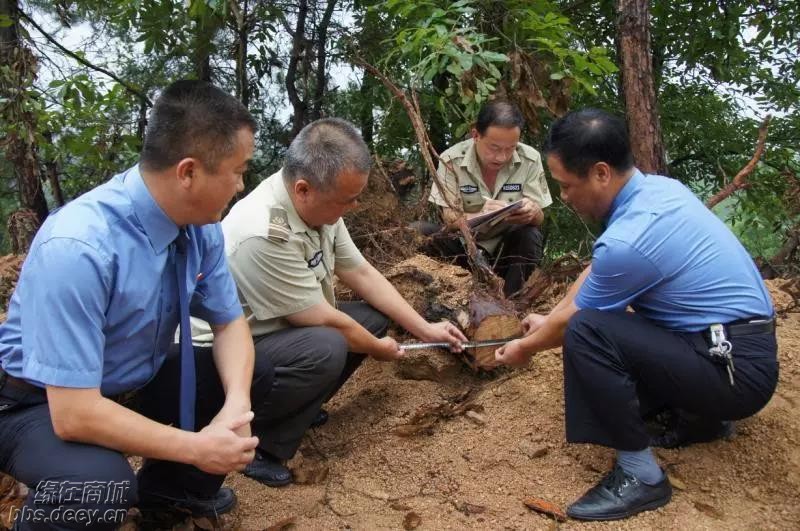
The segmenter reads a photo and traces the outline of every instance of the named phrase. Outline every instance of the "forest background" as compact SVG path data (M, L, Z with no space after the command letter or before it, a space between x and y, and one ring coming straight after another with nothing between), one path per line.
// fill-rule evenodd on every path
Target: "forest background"
M658 1L400 0L90 0L80 1L0 0L0 217L9 230L0 241L0 252L25 252L32 234L49 212L135 162L151 104L161 88L177 78L204 78L230 91L248 107L259 123L256 155L246 178L246 193L280 167L283 151L302 126L322 116L339 116L355 122L381 165L399 164L414 177L394 186L404 204L413 205L431 182L404 105L362 64L373 65L409 96L415 95L432 147L440 152L466 136L481 104L498 95L518 102L528 122L522 141L540 147L550 122L569 110L593 105L626 116L636 145L639 166L680 179L704 201L724 188L753 156L760 123L771 113L766 149L744 185L715 208L768 274L797 274L800 225L800 2L774 0ZM547 210L547 257L552 260L568 252L587 257L598 228L587 226L558 199L558 188L550 181L555 204Z

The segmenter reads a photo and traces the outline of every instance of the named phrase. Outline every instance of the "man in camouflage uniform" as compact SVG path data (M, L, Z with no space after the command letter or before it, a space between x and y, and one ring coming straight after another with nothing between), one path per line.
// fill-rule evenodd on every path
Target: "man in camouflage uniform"
M262 182L255 190L237 203L222 222L227 258L256 347L256 359L266 357L275 368L274 386L265 404L252 404L256 415L252 429L260 437L255 460L245 469L245 474L271 487L291 483L291 472L281 463L294 455L306 430L327 420L321 405L332 396L368 355L383 362L398 359L404 352L393 339L385 336L389 317L422 341L449 341L457 351L465 337L452 323L427 323L379 272L364 259L349 235L341 216L354 207L367 182L372 157L356 129L343 119L327 118L308 124L290 145L283 169ZM333 275L366 302L337 303L334 296ZM207 328L196 320L193 335L195 344L207 340Z
M496 225L477 234L477 243L505 282L505 293L509 295L519 290L542 258L543 237L540 227L544 220L543 209L552 203L545 178L540 154L533 148L519 142L524 120L519 110L515 105L505 101L495 100L485 105L480 111L470 139L459 143L444 152L437 172L444 189L433 186L429 201L440 207L442 220L449 224L459 217L461 208L468 219L497 210L522 198L522 207ZM464 245L455 233L441 234L441 225L425 222L415 224L424 235L435 235L425 250L431 254L458 258L459 263L466 265Z

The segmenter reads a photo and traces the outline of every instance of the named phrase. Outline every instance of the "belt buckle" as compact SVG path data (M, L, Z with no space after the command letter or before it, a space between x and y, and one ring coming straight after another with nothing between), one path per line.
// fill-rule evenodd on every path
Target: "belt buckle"
M710 325L709 330L711 342L714 347L718 347L722 342L726 340L724 326L718 323Z

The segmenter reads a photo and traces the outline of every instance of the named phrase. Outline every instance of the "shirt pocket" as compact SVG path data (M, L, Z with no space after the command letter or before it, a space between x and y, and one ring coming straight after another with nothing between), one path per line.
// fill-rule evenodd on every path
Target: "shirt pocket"
M478 192L471 194L466 194L462 193L463 205L464 211L468 213L472 213L480 211L483 207L485 201Z

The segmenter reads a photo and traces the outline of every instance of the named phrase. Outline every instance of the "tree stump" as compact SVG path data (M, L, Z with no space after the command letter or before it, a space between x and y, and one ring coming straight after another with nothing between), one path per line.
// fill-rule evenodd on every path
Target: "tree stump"
M471 274L461 267L444 263L423 255L417 255L398 263L385 276L406 300L425 318L430 321L448 320L460 326L470 340L501 339L521 334L521 323L511 302L496 297L481 289L475 293L476 284ZM463 360L473 369L489 369L494 367L494 352L497 346L466 350ZM430 364L421 353L410 358L402 370L402 374L432 374L436 376L425 379L441 380L440 372L449 375L450 367L443 371L431 370ZM418 360L419 367L407 367L412 358Z
M471 297L469 305L470 324L468 334L471 340L478 341L500 339L521 335L522 331L521 321L516 315L512 304L504 300L498 300L484 293L476 293ZM486 346L467 350L472 360L473 367L479 369L486 369L495 367L495 351L499 346Z

